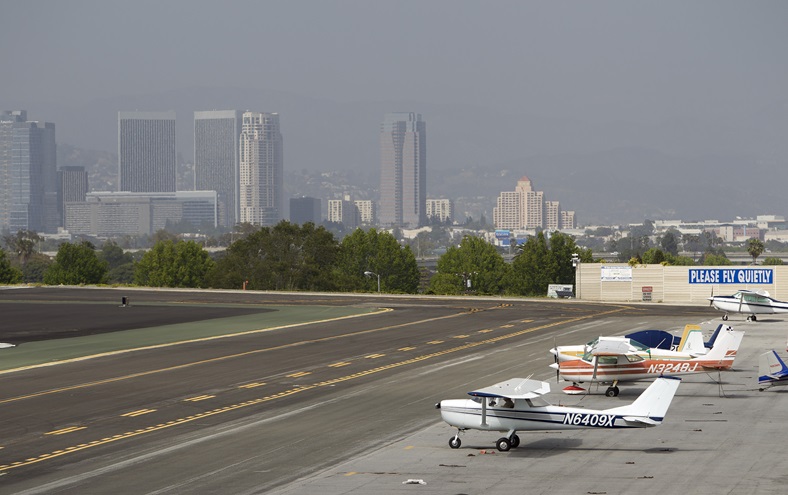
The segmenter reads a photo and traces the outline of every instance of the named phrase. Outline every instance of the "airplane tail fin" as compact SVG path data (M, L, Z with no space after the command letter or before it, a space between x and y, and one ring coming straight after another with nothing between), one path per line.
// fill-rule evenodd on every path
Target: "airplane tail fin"
M694 355L706 354L707 351L705 347L701 327L698 325L687 324L685 327L678 349L679 352L685 352Z
M704 367L718 369L727 369L732 366L743 337L744 331L734 331L729 325L719 332L713 347L701 359L705 362ZM708 363L714 361L717 363Z
M623 416L623 419L628 422L639 423L645 426L655 426L661 423L672 401L680 383L680 378L674 377L660 377L653 382L632 404L606 410L605 412L612 413Z
M762 354L759 358L759 385L764 384L768 384L772 382L777 378L788 375L788 368L783 361L774 350Z

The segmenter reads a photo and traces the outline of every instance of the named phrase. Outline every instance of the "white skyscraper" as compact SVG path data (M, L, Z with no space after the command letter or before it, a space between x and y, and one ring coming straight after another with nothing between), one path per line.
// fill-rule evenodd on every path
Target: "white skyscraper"
M176 156L175 111L167 112L118 112L118 121L119 191L142 192L176 192Z
M241 222L264 226L273 226L283 218L283 143L279 121L279 114L275 113L244 112L242 119L242 130L240 138L240 179L239 198Z

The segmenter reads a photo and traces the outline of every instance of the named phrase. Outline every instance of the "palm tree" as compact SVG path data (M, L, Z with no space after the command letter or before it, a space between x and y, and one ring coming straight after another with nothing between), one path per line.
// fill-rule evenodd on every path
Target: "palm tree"
M753 265L756 264L757 257L761 255L764 251L765 247L762 241L756 238L752 238L748 240L747 247L747 251L753 258Z

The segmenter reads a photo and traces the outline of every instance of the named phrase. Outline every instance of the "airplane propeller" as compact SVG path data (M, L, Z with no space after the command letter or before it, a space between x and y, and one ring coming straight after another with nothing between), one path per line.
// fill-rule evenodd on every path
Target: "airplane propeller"
M554 358L554 362L556 365L556 383L560 383L560 367L558 355L558 349L556 340L554 337L554 351L555 349Z

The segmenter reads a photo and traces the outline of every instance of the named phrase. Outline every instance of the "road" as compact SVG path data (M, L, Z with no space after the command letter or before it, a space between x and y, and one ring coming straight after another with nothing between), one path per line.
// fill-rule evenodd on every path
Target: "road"
M715 315L705 308L687 307L585 304L574 301L397 297L219 292L136 291L131 294L132 308L118 308L121 291L108 289L36 289L0 290L0 307L7 316L0 340L13 333L20 347L0 350L4 354L38 347L52 353L70 351L62 364L17 366L0 379L0 493L28 494L41 493L264 493L293 486L291 493L314 493L311 489L293 483L433 427L438 419L432 405L442 398L460 397L468 390L514 376L551 377L549 349L552 345L584 342L602 334L614 335L645 328L677 329ZM113 337L123 346L144 348L133 352L99 352L91 359L75 358L75 349L92 349L98 339L104 347ZM635 385L613 400L630 401L643 387ZM67 332L53 324L68 313ZM157 342L136 341L138 333ZM47 331L60 338L46 339ZM207 335L231 334L220 339Z

